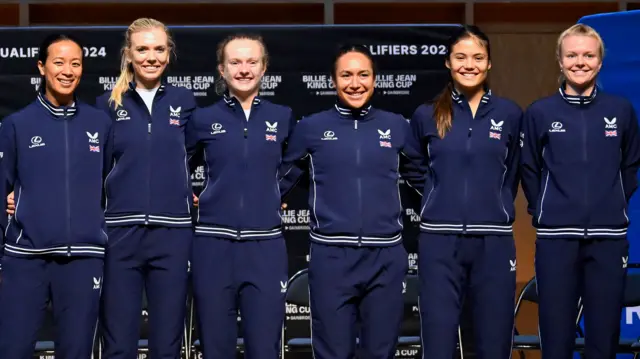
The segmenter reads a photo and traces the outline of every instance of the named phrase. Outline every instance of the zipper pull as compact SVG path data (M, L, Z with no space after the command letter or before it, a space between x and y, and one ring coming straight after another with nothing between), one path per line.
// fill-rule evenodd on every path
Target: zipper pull
M246 139L248 136L248 130L245 126L244 131L244 138Z
M148 133L151 134L152 133L151 128L152 124L150 122L148 125Z

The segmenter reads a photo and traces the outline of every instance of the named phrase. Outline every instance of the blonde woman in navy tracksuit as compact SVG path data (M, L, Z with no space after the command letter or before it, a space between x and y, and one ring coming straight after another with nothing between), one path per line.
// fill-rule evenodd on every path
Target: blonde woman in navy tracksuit
M352 359L356 353L356 338L359 338L358 357L370 359L390 359L394 357L403 313L403 281L408 269L407 255L402 242L403 212L399 188L399 181L401 174L409 184L419 188L424 182L424 175L420 168L422 158L412 138L409 125L403 116L375 108L370 104L374 91L376 70L370 53L364 46L346 46L341 48L335 58L332 76L338 96L335 106L302 119L296 126L280 172L283 177L281 187L283 195L287 193L300 175L300 159L307 159L311 180L309 202L311 213L309 280L313 353L315 359ZM360 331L356 332L358 320Z
M571 357L574 345L578 299L584 304L585 354L588 359L614 359L617 346L628 253L627 229L629 224L627 213L628 201L638 187L637 172L640 165L640 140L638 136L638 119L630 102L624 98L604 92L596 86L596 79L602 65L604 45L598 33L587 25L577 24L560 34L557 45L557 59L562 75L562 82L558 91L531 104L525 112L522 169L523 188L528 202L528 209L537 232L535 266L539 299L539 324L543 359L563 359Z
M465 26L458 29L450 39L446 64L451 76L449 83L433 104L421 105L412 117L412 126L428 163L429 175L425 185L422 205L419 244L420 311L422 332L423 358L436 359L450 359L454 356L463 300L470 300L473 314L476 353L479 359L508 359L511 355L514 303L516 280L516 255L512 227L515 216L514 201L517 192L522 110L512 101L492 94L488 88L486 80L491 64L490 40L477 27Z

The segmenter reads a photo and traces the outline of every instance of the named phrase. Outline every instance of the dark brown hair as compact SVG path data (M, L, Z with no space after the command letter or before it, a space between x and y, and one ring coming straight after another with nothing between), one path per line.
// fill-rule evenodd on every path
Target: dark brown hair
M453 84L453 80L449 74L449 81L441 93L434 99L433 113L439 137L443 138L447 132L451 129L453 108L451 93L454 89ZM491 57L490 44L489 38L478 27L470 25L464 25L457 29L448 40L447 62L455 45L462 40L470 38L477 39L486 49L489 61Z

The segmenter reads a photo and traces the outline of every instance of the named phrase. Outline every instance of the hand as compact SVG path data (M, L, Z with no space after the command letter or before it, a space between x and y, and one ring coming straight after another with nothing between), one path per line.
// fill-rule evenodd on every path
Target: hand
M198 207L199 202L199 198L194 194L193 195L193 203L194 207Z
M287 208L288 207L286 203L282 203L281 205L281 209L283 209L283 210Z
M11 215L12 215L16 212L15 211L14 192L11 192L7 197L7 208L6 212Z

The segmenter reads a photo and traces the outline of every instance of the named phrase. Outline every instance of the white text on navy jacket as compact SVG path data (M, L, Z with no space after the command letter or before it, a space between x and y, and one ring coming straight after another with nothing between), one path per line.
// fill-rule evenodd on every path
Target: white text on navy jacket
M637 172L640 165L640 145L638 135L637 117L630 102L621 97L605 93L596 88L590 96L567 96L561 89L555 94L536 101L526 109L524 123L524 145L522 155L522 173L523 187L528 203L528 210L532 217L539 238L624 238L628 227L627 204L637 187Z
M191 115L196 106L195 98L189 89L162 84L153 98L152 114L148 109L132 83L128 91L123 94L122 105L115 109L113 104L108 102L110 92L103 94L96 101L97 106L107 112L111 118L114 127L113 154L113 164L105 183L106 205L106 223L110 226L142 225L147 224L170 227L191 227L192 223L190 212L192 193L185 138L191 121Z
M309 206L311 210L310 223L310 239L318 243L358 246L389 246L402 243L403 218L399 184L400 176L404 177L408 184L420 192L424 181L424 172L420 172L421 156L411 134L408 122L400 115L369 107L358 110L351 110L337 105L333 108L304 118L297 124L283 162L281 189L282 193L288 192L300 173L290 169L300 164L300 159L306 158L310 175Z
M414 135L419 139L428 164L429 174L426 181L421 212L421 231L440 234L511 235L513 222L515 218L514 200L517 193L520 150L519 137L523 111L514 102L494 95L489 91L482 98L474 117L464 96L454 91L452 95L453 116L451 128L442 139L438 135L432 105L421 105L412 116L411 124Z
M106 238L102 200L102 183L108 167L109 156L108 152L111 123L106 115L93 107L76 100L73 106L62 108L55 107L40 94L34 102L4 120L0 132L0 150L3 154L2 166L7 182L4 193L0 193L4 198L13 190L16 204L15 214L11 217L6 232L5 255L24 256L53 255L58 256L86 256L103 257Z
M291 109L257 97L253 101L248 120L237 98L224 95L223 99L208 107L198 109L194 117L195 121L196 137L189 137L190 149L197 143L197 158L202 153L205 166L205 185L200 195L195 232L199 235L203 235L242 240L278 239L282 234L282 223L280 215L281 198L277 179L283 151L295 124Z

